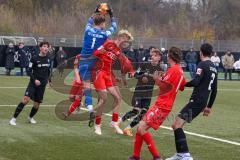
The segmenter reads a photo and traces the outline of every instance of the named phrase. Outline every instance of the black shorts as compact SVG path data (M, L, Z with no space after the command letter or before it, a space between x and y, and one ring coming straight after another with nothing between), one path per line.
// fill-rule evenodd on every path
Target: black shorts
M25 92L25 96L30 97L30 99L34 101L35 102L42 103L43 98L46 86L46 84L42 85L42 83L40 86L36 86L33 82L30 81L27 88Z
M206 103L200 102L195 102L192 100L190 100L190 101L180 112L178 116L179 117L189 123L191 123L191 121L197 117L204 109L206 107Z
M148 110L151 103L151 98L141 98L133 97L132 100L132 106L136 108L143 109L144 109Z

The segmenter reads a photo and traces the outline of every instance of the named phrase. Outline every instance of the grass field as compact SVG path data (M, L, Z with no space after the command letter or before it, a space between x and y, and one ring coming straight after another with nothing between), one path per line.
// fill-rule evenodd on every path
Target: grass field
M104 135L100 136L95 135L93 129L87 126L88 121L63 121L57 118L55 114L55 109L54 105L68 97L51 89L47 89L43 105L35 118L39 122L35 125L26 124L26 119L31 108L30 106L26 107L17 121L17 126L11 126L7 123L11 117L16 105L21 99L28 81L27 77L22 78L16 77L8 77L2 76L0 79L0 160L93 160L126 160L132 154L133 148L133 138L118 135L114 134L109 125L111 118L107 116L104 116L102 131ZM192 124L185 127L187 131L236 142L240 144L240 109L239 104L240 86L240 82L220 81L217 99L210 117L206 118L199 116ZM222 142L211 139L201 138L196 136L188 135L187 136L191 153L196 160L218 160L222 159L231 160L235 160L239 159L240 151L240 146ZM175 153L174 137L172 131L161 128L156 132L152 131L153 137L159 150L164 158L171 156ZM164 126L170 126L174 115L186 104L192 91L186 90L178 96L171 116L164 124ZM152 159L145 145L142 151L142 159L146 160ZM131 108L123 103L121 110L121 114Z

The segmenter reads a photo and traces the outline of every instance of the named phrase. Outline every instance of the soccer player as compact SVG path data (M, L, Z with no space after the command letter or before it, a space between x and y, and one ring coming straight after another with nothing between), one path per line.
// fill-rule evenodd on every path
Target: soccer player
M74 79L72 85L72 87L70 91L70 97L69 97L72 102L73 102L69 108L69 109L67 113L63 113L63 114L65 117L66 118L70 116L76 109L76 108L80 107L83 94L83 84L79 74L79 69L78 69L79 67L80 55L77 55L74 61Z
M151 61L149 62L144 63L140 65L140 70L136 73L136 77L138 80L132 100L132 103L133 109L125 114L121 119L120 122L123 122L135 116L136 116L130 124L123 131L125 135L129 136L133 136L132 133L131 129L137 125L142 119L142 118L146 113L148 110L151 103L152 94L155 83L155 81L152 76L156 71L163 71L161 67L160 68L160 63L162 55L159 49L152 49L150 53Z
M115 129L118 134L123 134L123 131L119 128L118 124L119 116L119 110L121 101L121 97L120 92L117 86L116 85L116 81L115 77L112 72L112 66L114 62L115 62L118 58L121 64L122 65L126 65L126 62L131 65L130 61L121 53L121 49L120 48L130 41L134 40L133 39L132 35L127 31L125 30L121 30L118 34L117 38L115 40L111 41L112 40L107 40L99 49L94 52L94 56L98 57L97 68L94 77L94 86L98 94L98 96L99 100L98 100L96 116L95 121L95 133L99 135L103 134L102 133L101 130L101 117L103 110L105 102L106 104L107 98L107 93L108 93L112 95L114 99L113 106L113 110L111 126ZM129 73L130 71L133 75L133 67L127 67L125 68L130 68Z
M140 122L139 126L137 127L137 131L134 144L134 151L133 156L128 159L130 160L140 160L140 154L143 142L147 144L148 148L151 153L153 157L153 160L159 160L161 159L159 154L156 148L153 139L148 131L151 127L155 130L157 130L167 117L171 111L172 109L173 104L175 100L178 90L183 90L186 82L184 77L183 75L183 71L179 64L181 59L181 51L179 48L173 47L169 49L168 58L168 63L170 64L170 68L167 70L166 74L162 77L156 72L153 77L155 80L157 85L162 86L164 82L165 83L173 85L171 91L166 93L167 94L160 94L157 99L156 103L151 107ZM161 91L161 86L160 89Z
M22 101L18 105L14 113L13 118L9 121L10 125L16 125L16 119L23 109L25 105L29 104L30 99L34 101L34 104L28 118L29 123L33 124L37 123L36 122L33 118L35 114L36 114L43 99L44 94L47 83L50 82L50 87L51 85L51 79L49 78L50 74L50 68L51 62L48 56L47 55L49 46L49 42L41 42L39 46L40 47L40 51L39 55L36 56L31 58L29 65L28 72L30 76L30 81L27 88L25 92L25 95Z
M113 16L113 12L110 6L107 7L109 8L108 12L110 16L111 22L111 26L109 29L105 30L106 26L106 23L105 16L100 13L99 8L100 4L96 9L95 14L91 17L89 19L86 26L85 30L83 43L82 48L82 50L80 54L81 58L81 61L79 66L80 76L82 80L84 85L85 105L88 109L90 112L90 121L94 118L92 100L91 85L90 80L91 82L91 72L94 66L95 66L95 61L97 60L89 58L93 55L93 52L101 46L107 40L109 36L113 35L113 33L115 33L117 29L117 25L114 17Z
M185 85L187 87L194 87L192 95L189 102L180 112L178 116L173 123L172 127L174 131L176 148L177 153L172 157L166 160L193 160L189 152L185 134L182 128L186 122L189 123L195 118L203 111L203 116L207 116L211 113L211 109L216 97L217 93L217 70L213 63L212 63L210 58L213 52L212 53L213 48L210 44L206 43L201 46L200 51L201 62L199 63L197 68L196 77ZM210 99L208 98L210 94Z

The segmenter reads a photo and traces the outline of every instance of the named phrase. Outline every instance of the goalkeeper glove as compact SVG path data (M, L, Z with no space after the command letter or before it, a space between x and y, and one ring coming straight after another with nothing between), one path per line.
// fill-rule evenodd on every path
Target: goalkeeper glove
M112 17L113 19L113 10L111 6L109 4L108 6L109 10L108 8L108 13L111 19Z

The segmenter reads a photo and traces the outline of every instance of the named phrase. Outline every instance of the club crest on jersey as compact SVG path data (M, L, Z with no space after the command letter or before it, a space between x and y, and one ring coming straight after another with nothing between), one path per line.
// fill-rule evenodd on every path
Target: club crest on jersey
M202 71L202 69L200 68L198 68L196 74L201 75Z

